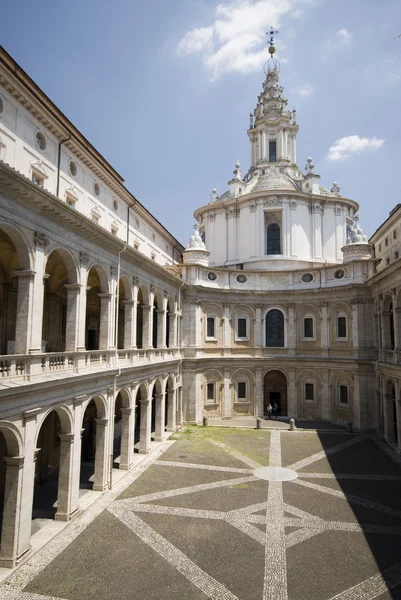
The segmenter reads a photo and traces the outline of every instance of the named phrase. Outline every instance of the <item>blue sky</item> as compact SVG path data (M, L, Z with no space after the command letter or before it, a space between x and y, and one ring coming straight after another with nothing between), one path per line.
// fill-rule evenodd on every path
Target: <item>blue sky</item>
M401 126L401 37L401 10L400 0L231 0L221 3L211 0L71 0L67 2L15 0L3 9L0 24L0 43L118 171L135 196L185 245L192 230L194 209L208 203L211 190L225 191L237 159L244 174L249 169L248 116L261 90L267 53L264 33L273 25L280 30L276 44L281 67L280 79L289 108L296 106L299 126L297 160L302 169L310 155L323 185L330 188L335 179L344 195L360 203L361 225L369 236L401 199L400 154Z

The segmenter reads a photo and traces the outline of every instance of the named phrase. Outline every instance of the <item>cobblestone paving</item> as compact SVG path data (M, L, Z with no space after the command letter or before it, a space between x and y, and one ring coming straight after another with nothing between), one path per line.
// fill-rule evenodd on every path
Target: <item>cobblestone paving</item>
M340 600L401 599L401 468L374 437L350 434L271 431L239 431L193 428L194 434L179 434L176 443L166 442L156 454L147 457L137 470L129 472L112 491L106 493L44 548L18 569L0 587L0 599L5 600L148 600L162 598L166 600ZM259 480L252 472L262 465L291 468L299 477L293 481Z

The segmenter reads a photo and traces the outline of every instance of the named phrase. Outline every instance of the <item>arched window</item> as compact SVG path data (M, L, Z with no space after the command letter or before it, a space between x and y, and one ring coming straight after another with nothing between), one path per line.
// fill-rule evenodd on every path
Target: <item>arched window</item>
M268 255L281 254L281 243L280 226L276 223L270 223L267 228L266 253Z
M266 318L266 347L284 347L284 316L281 311L276 309L272 309L267 313Z

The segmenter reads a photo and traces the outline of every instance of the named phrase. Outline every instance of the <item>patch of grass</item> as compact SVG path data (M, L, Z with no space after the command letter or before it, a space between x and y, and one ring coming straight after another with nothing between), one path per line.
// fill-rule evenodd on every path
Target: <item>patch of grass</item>
M249 485L245 483L242 483L234 485L232 487L240 489L247 488L248 486Z

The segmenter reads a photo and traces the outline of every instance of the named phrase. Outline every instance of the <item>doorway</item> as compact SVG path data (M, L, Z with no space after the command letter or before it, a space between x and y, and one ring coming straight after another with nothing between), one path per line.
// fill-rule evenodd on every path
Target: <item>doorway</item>
M285 375L280 371L274 370L267 373L264 378L264 404L263 408L265 417L268 415L267 408L269 403L273 406L277 403L277 416L288 416L287 397L287 380Z

